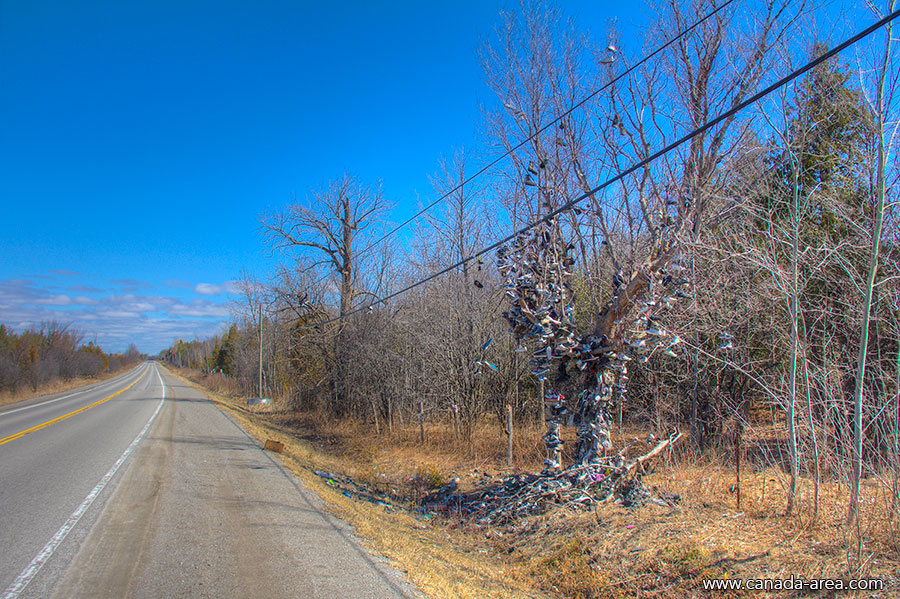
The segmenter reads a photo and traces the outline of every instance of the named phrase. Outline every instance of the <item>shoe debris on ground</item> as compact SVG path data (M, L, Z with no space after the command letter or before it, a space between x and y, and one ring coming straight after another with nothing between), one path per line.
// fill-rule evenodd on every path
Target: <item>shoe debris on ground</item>
M523 518L544 513L555 507L561 506L575 510L586 509L597 503L613 501L627 507L636 507L649 503L671 507L680 500L679 496L644 487L640 476L643 465L664 451L682 437L680 433L674 432L667 438L658 442L652 450L637 458L630 460L624 458L625 450L598 463L571 466L561 471L545 471L539 474L513 475L495 484L467 493L459 493L456 480L421 500L420 509L423 513L456 515L481 526L505 525Z

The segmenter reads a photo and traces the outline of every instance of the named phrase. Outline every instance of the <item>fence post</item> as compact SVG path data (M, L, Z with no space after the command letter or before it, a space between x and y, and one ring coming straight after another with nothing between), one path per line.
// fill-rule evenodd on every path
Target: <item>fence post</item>
M513 453L513 414L512 405L507 404L506 408L507 414L506 430L507 436L507 466L511 468Z
M424 445L424 408L423 401L418 401L418 411L420 435L420 445Z
M459 409L457 404L452 404L451 408L451 412L453 417L454 433L456 439L458 440L459 436L459 414L458 416Z

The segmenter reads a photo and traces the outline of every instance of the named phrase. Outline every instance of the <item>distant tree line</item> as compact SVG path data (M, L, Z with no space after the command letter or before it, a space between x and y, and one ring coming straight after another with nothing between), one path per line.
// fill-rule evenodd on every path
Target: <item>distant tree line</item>
M520 12L504 14L496 42L480 52L487 81L497 97L497 110L486 110L482 129L490 155L510 150L511 158L470 183L472 154L461 151L442 161L433 182L436 195L447 198L413 222L402 246L396 236L369 248L385 233L386 204L379 189L347 174L261 222L263 233L285 263L265 281L246 276L243 300L227 333L209 340L176 343L161 355L170 363L224 373L244 392L283 396L293 409L368 420L381 431L420 418L448 420L455 410L466 435L481 419L503 415L508 403L519 421L541 421L543 390L550 384L572 398L576 377L554 373L544 382L531 375L532 349L515 345L501 316L507 291L490 254L472 260L444 275L384 302L385 298L430 274L468 258L490 242L547 214L549 205L586 194L585 201L562 217L575 254L576 320L587 331L616 287L635 273L661 230L681 218L691 219L679 237L688 266L670 275L684 281L686 293L670 304L653 307L654 321L678 337L673 356L655 352L631 370L627 401L616 406L615 418L662 434L676 427L688 430L697 450L727 450L763 466L782 468L790 491L789 512L800 504L797 479L807 475L818 483L826 478L858 484L861 475L880 479L900 514L900 212L896 182L900 172L894 138L900 113L900 70L888 29L865 41L852 65L833 57L801 79L598 192L591 191L603 181L740 102L761 87L828 49L826 43L808 37L815 16L783 0L765 3L750 19L735 4L707 20L650 62L626 73L640 48L655 47L708 12L709 1L654 3L658 18L648 29L645 45L621 40L613 27L600 40L580 31L543 3L524 3ZM573 103L603 88L575 112L565 112Z
M92 341L83 344L84 335L70 326L54 322L47 322L19 333L13 331L0 323L0 391L16 393L20 388L36 391L42 386L57 380L70 380L77 377L88 378L107 372L113 372L140 361L144 358L132 343L124 354L108 354Z

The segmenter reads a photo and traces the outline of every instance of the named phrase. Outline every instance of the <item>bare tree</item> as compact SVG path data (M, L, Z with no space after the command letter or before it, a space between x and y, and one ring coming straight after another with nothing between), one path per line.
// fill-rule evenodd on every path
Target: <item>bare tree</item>
M513 149L514 132L531 135L530 141L514 154L513 167L505 177L513 182L510 209L536 219L580 193L589 195L598 227L589 227L590 235L601 235L601 243L581 243L580 210L571 210L548 222L549 230L535 229L546 240L516 244L506 256L507 273L518 270L517 262L531 251L564 264L568 250L577 248L583 263L587 258L586 247L603 247L613 268L610 287L596 285L591 291L611 294L596 301L600 314L593 319L591 336L607 354L627 361L630 350L639 347L640 331L628 327L654 329L646 318L658 318L660 309L646 309L673 279L669 271L693 273L693 264L674 260L701 237L710 200L723 185L718 165L744 139L747 125L735 116L690 139L687 150L639 170L622 180L618 196L595 197L593 190L609 173L645 159L674 137L701 126L720 113L739 104L754 91L774 59L769 50L794 25L794 13L785 0L768 4L760 17L747 24L734 6L717 13L672 45L663 63L630 73L624 86L612 86L609 97L599 97L585 111L565 115L553 131L542 129L577 93L579 79L566 76L587 66L586 81L611 81L614 65L628 64L613 32L592 53L601 65L599 72L584 61L584 38L559 25L557 14L539 3L523 5L521 22L507 18L498 49L484 52L487 79L507 109L488 122L499 146ZM590 460L597 450L596 436L608 438L608 417L602 415L612 401L621 401L629 367L621 365L618 374L593 372L584 383L584 395L599 399L579 402L583 409L581 433L595 436L579 459ZM686 4L667 2L660 9L659 27L652 30L649 43L659 43L672 36L672 26L681 31L710 11L709 3L698 1ZM698 423L699 359L695 352L692 421L693 436L702 445ZM536 272L535 278L552 277L544 283L563 290L570 282L558 273ZM592 147L589 132L602 139L625 138L603 148ZM558 310L558 319L567 321L561 337L570 338L575 322ZM527 306L523 315L527 319L533 306ZM674 297L674 286L664 296Z
M339 316L344 316L349 312L355 297L359 291L354 288L358 277L359 258L355 252L355 243L364 231L383 216L387 206L379 186L373 187L364 186L353 176L346 174L341 178L332 182L324 188L313 191L307 204L296 202L280 213L264 218L262 223L263 231L271 245L277 249L294 251L302 270L315 270L324 265L326 272L336 273L339 277Z
M879 262L883 222L886 200L886 174L894 140L898 130L895 104L900 87L894 54L893 25L891 20L879 35L883 38L883 46L875 57L871 87L874 94L870 99L870 108L874 117L874 131L876 144L872 172L873 185L872 192L874 209L867 275L863 289L864 301L862 320L860 327L855 386L853 390L853 433L851 479L851 495L848 512L848 523L859 525L859 506L863 464L863 418L864 400L863 395L873 299ZM873 4L872 8L880 17L895 11L897 0L887 0L883 15Z
M357 244L366 230L382 217L387 208L379 186L374 187L364 186L353 176L346 173L343 177L312 193L307 203L294 203L281 213L264 218L262 224L263 230L271 245L279 250L292 252L299 270L306 272L323 272L338 275L338 318L334 340L334 374L331 381L336 410L346 409L350 399L347 372L349 366L345 349L345 317L353 308L356 298L366 293L360 286L362 261L366 256L357 255Z
M430 179L438 195L446 197L439 211L426 213L424 226L419 227L417 245L421 246L420 259L426 271L434 271L465 260L459 272L452 273L425 294L429 301L429 327L434 336L433 343L428 344L434 355L442 355L441 365L432 362L434 378L444 393L442 410L456 410L465 437L469 438L479 417L486 410L485 397L489 387L486 381L496 370L496 359L485 355L482 349L493 338L495 326L491 306L496 288L488 279L490 272L481 259L466 261L486 242L489 225L481 188L473 184L465 185L467 156L464 150L458 150L450 160L440 159L439 172Z

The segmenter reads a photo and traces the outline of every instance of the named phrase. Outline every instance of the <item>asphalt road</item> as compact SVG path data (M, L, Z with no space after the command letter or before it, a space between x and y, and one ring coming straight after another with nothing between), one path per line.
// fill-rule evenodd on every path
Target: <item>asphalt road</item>
M97 385L0 409L0 599L43 597L304 597L389 598L418 596L396 571L362 548L347 526L322 511L320 500L207 399L153 363L146 363L126 374Z

